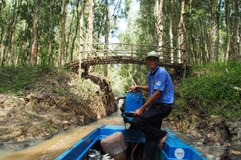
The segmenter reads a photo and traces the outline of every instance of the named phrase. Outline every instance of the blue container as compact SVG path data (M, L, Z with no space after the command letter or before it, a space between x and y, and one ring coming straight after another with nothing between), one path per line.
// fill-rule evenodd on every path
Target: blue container
M139 92L127 92L125 95L125 101L124 108L125 112L133 112L137 109L141 107L144 103L144 101L143 94L142 94Z

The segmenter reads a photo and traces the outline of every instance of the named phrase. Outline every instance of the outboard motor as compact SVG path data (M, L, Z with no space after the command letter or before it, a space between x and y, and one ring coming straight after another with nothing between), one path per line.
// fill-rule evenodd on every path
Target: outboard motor
M132 121L134 114L135 110L139 108L145 103L145 99L143 95L140 91L136 91L134 92L126 92L124 97L119 97L118 100L123 99L124 101L121 108L120 109L122 113L121 114L125 123L130 123Z

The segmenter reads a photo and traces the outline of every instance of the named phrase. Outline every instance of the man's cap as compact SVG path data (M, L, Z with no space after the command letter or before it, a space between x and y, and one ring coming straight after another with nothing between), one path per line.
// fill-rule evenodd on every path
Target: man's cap
M160 55L155 51L150 51L152 52L148 52L146 59L150 58L151 57L158 58L159 60Z

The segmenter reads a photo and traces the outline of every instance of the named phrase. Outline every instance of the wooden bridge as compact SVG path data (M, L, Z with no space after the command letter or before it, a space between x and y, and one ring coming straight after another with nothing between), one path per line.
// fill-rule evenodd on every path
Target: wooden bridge
M189 70L190 66L188 66L185 62L187 61L182 57L186 57L184 56L176 56L179 54L177 53L178 49L176 48L167 48L161 47L157 48L156 46L150 46L123 44L109 44L108 46L104 44L105 45L96 44L95 47L97 49L90 51L82 51L82 57L77 60L74 61L67 64L67 67L71 69L73 71L78 73L79 71L80 65L83 70L82 74L88 75L89 70L90 66L109 64L136 64L145 65L146 63L145 56L146 58L147 53L151 51L151 50L155 50L159 52L160 56L160 65L163 67L173 68L176 72L178 74L182 74L185 70Z

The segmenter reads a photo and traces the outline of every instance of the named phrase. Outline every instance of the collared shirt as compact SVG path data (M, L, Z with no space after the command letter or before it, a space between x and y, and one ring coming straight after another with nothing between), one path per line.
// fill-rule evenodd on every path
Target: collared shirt
M156 69L148 73L148 84L150 92L150 96L152 96L153 95L155 90L160 90L162 93L162 95L157 99L155 103L159 103L172 104L174 100L174 88L171 77L170 76L167 71L163 68L158 66Z

